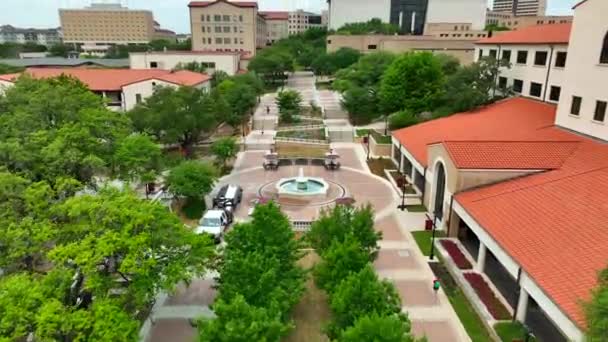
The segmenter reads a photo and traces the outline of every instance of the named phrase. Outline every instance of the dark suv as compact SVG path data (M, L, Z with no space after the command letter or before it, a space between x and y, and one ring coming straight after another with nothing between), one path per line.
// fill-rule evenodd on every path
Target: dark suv
M222 187L214 198L213 201L213 206L219 208L225 208L230 207L233 211L238 205L242 200L243 190L239 185L233 185L229 184Z

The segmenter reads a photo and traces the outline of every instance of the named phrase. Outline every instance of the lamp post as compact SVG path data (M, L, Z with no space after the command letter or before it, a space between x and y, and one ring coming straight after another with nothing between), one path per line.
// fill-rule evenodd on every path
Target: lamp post
M370 159L370 139L371 133L372 132L368 131L367 136L367 161L371 160Z
M407 183L405 179L405 176L402 175L403 179L402 177L402 201L400 205L398 207L401 211L405 211L406 207L405 202L405 191Z
M388 134L388 115L384 115L385 126L384 135L387 136Z
M429 256L430 260L434 260L434 243L436 232L436 228L437 212L435 212L434 215L432 222L432 232L431 245L430 254Z

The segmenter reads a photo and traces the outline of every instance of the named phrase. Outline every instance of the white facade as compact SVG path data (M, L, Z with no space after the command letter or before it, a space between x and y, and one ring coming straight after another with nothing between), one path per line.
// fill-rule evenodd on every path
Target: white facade
M172 70L180 63L189 63L191 62L206 63L208 66L207 74L212 74L217 70L221 70L233 77L239 70L240 53L218 53L214 52L208 53L188 52L172 51L170 52L131 53L129 57L131 69L155 69Z
M515 93L523 96L553 103L558 103L563 93L565 74L565 67L560 65L564 58L568 61L568 45L564 44L557 45L505 44L498 45L494 44L476 44L475 58L476 62L481 56L486 57L492 55L499 59L503 59L509 55L508 60L511 64L511 68L502 68L499 77L497 81L499 85L506 80L506 86L512 88ZM546 58L544 64L536 65L536 59L537 53L546 54ZM522 60L517 61L520 54L526 54L525 64ZM517 87L517 83L521 84L521 90ZM540 93L538 93L538 85L540 85Z
M329 3L329 29L333 29L336 30L348 23L361 22L366 22L374 18L378 18L387 23L390 21L390 16L391 0L331 0Z
M129 85L123 86L122 90L123 110L127 111L132 109L139 103L140 99L142 101L153 95L154 88L158 86L162 86L179 87L176 84L154 79L134 83ZM208 81L194 87L201 89L205 89L207 92L210 91L210 82Z
M608 102L608 89L605 84L608 79L608 64L600 64L600 56L603 41L608 33L608 22L605 18L608 14L608 1L602 0L590 0L576 7L570 39L569 52L565 75L565 80L557 114L556 124L563 127L604 140L608 140L608 112L603 121L594 120L597 105L599 101ZM574 95L581 98L580 110L578 115L572 114L572 104Z
M487 1L483 0L452 0L448 1L442 0L429 0L428 5L426 21L427 24L436 23L468 23L472 24L471 30L484 30L486 22Z

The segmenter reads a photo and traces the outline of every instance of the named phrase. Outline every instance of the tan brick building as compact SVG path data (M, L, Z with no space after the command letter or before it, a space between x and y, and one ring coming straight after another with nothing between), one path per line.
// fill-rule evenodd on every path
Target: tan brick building
M253 55L257 49L266 45L266 23L263 17L259 14L257 2L231 2L224 0L214 1L194 1L189 3L192 40L192 50L197 51L207 50L216 51L237 51L248 52Z
M266 29L267 37L266 44L270 45L279 40L285 38L289 36L288 26L289 20L289 12L283 11L265 11L260 13L266 23Z
M486 24L490 25L494 25L502 27L506 27L511 30L515 30L537 25L552 24L558 24L571 23L573 20L573 16L547 16L543 15L539 16L534 15L516 16L510 13L505 13L493 11L488 11L486 19Z
M140 44L147 43L155 37L155 24L152 11L143 10L132 10L117 4L93 4L92 6L81 9L60 9L59 13L63 35L63 41L66 43L72 43L88 45L92 46L96 45L113 44Z

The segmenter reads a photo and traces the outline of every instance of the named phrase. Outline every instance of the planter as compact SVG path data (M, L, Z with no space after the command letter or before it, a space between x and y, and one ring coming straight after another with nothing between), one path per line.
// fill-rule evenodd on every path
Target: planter
M507 320L511 318L511 315L507 309L497 297L482 275L477 273L470 272L462 274L464 277L474 290L494 319L499 320Z
M472 269L472 265L456 243L452 241L448 240L441 240L440 242L443 247L447 252L458 268L462 270L468 270Z

